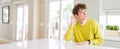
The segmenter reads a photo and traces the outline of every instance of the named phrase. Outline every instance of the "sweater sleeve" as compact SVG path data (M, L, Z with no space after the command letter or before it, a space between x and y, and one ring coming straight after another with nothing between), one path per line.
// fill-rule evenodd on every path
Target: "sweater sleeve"
M70 25L64 37L65 40L68 41L72 40L73 36L73 26Z
M104 42L103 36L102 35L100 31L100 28L97 22L95 21L94 20L93 27L94 39L90 40L90 44L94 45L98 45L98 46L103 44Z

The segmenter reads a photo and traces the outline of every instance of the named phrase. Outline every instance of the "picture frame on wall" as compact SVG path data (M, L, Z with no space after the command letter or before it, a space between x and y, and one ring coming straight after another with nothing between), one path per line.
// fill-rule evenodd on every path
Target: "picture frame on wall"
M9 6L3 6L2 9L2 23L8 24L9 23L10 11Z

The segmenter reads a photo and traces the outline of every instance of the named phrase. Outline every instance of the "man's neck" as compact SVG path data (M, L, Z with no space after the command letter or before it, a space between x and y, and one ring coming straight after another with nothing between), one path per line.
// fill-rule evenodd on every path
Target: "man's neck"
M86 20L80 21L80 24L83 25L87 22L87 18Z
M82 24L83 25L88 21L86 20L84 20Z

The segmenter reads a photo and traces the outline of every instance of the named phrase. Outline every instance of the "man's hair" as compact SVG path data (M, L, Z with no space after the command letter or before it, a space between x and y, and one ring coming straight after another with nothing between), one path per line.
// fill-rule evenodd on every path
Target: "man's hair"
M80 9L86 9L86 5L82 3L80 3L76 5L75 6L72 11L73 15L77 14L78 15L79 8Z

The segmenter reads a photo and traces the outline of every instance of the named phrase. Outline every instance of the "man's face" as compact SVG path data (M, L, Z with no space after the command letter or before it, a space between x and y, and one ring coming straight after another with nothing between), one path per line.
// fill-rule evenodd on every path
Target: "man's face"
M86 20L87 16L86 11L86 9L79 9L78 14L77 16L76 14L76 18L80 21L82 21Z

